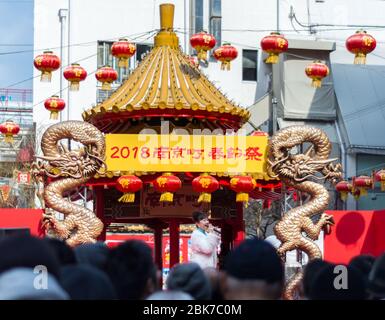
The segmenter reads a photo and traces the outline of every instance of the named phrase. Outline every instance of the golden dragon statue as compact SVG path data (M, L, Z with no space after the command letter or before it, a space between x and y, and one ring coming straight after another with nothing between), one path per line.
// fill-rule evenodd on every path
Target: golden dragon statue
M306 194L310 195L310 200L300 207L296 207L285 213L279 222L275 225L274 232L281 244L277 251L284 260L287 252L296 249L305 252L310 260L322 257L322 253L314 241L318 239L321 230L334 224L332 216L324 213L328 206L329 200L329 193L323 184L325 180L335 183L342 178L342 166L338 163L334 163L337 159L329 159L331 148L331 144L326 134L320 129L308 126L290 126L279 131L269 140L268 172L270 176L278 178L286 185ZM302 278L302 272L297 272L288 282L284 291L284 298L289 300L294 298ZM293 147L300 147L305 143L311 143L306 153L293 154ZM322 215L316 224L311 218L318 214Z
M43 196L46 208L43 217L43 226L49 230L53 230L59 238L65 240L67 244L73 247L80 244L94 242L103 229L103 224L101 220L97 218L92 211L80 205L78 205L64 198L65 193L77 188L82 185L100 169L104 168L105 146L105 142L103 134L95 127L88 123L80 121L66 121L50 126L44 133L41 140L41 148L44 155L36 158L41 159L36 161L32 167L32 172L35 177L50 177L52 181L45 187ZM64 144L60 143L62 139L71 139L84 145L84 147L70 151ZM52 210L64 214L64 220L58 220L55 216Z

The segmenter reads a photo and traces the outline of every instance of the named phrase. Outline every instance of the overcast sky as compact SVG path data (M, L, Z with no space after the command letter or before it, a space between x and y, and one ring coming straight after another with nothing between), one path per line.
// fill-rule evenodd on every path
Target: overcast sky
M0 21L0 88L6 88L18 82L32 77L33 71L33 0L10 0L6 1L0 0L0 12L2 13ZM9 88L32 89L32 79L12 87ZM16 51L27 51L29 52L7 54Z

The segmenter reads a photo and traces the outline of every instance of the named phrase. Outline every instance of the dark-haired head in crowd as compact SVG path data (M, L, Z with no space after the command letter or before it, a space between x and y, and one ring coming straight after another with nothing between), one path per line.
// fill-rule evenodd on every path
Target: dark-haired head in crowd
M167 288L170 290L176 290L182 291L189 294L196 300L211 300L211 287L208 279L200 267L196 262L189 263L177 264L171 269L169 274L167 278Z
M109 257L107 263L106 270L111 280L119 299L141 300L145 298L157 289L158 285L157 272L155 265L153 261L151 248L142 241L134 240L129 240L115 248L111 249L109 253Z
M365 282L365 287L367 287L369 282L368 278L373 266L375 261L375 257L371 255L360 255L355 257L349 262L349 266L356 269L357 270L361 273ZM368 294L367 297L369 296Z
M305 267L304 270L302 282L302 293L304 297L304 298L308 298L310 293L310 290L317 275L323 268L329 265L330 264L321 259L315 259L308 262Z
M364 278L359 271L352 267L339 265L329 264L317 272L311 285L309 290L308 297L311 300L364 300L366 297L365 283Z
M275 249L272 245L265 241L257 239L250 239L243 242L236 248L232 251L226 259L225 266L225 271L223 275L221 283L222 293L225 300L275 300L281 297L284 284L284 272L282 263Z
M384 254L379 257L375 261L371 270L368 277L368 287L369 299L376 300L384 300L385 298L385 254Z
M76 264L77 262L77 258L76 260L75 254L71 247L70 247L63 241L58 239L52 238L45 238L44 240L46 241L53 250L59 261L62 267L63 266L67 265Z
M79 264L91 265L100 269L104 271L106 267L108 258L109 250L105 243L101 242L97 242L95 243L89 243L83 244L74 248L74 252L77 260Z

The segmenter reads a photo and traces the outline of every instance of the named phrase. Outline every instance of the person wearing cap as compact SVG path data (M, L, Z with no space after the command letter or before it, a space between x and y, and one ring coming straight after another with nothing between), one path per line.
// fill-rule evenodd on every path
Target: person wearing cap
M275 249L271 244L265 241L257 239L249 239L244 241L227 255L224 267L224 271L221 276L220 286L222 295L225 300L276 300L281 298L284 285L284 272L282 262Z
M196 263L203 269L208 267L212 267L216 268L217 264L217 248L219 244L220 240L220 234L214 228L210 223L207 217L204 213L200 212L194 212L192 218L196 225L196 228L193 232L191 236L191 254L190 261Z

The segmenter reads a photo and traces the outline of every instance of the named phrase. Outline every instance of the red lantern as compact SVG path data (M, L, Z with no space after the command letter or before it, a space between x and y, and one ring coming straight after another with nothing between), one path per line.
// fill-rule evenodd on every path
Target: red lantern
M200 195L198 199L198 203L203 202L210 203L211 201L211 193L219 189L219 183L217 179L207 174L203 174L193 179L192 184L193 190L196 192L200 192Z
M349 37L346 41L346 46L347 50L354 54L355 54L354 64L366 64L366 55L371 52L376 48L376 39L363 30L358 30L355 34Z
M136 192L142 189L143 184L141 179L140 179L134 175L124 175L117 179L116 188L119 191L125 193L117 200L120 202L124 202L126 203L135 201L135 192Z
M318 60L313 62L313 63L306 67L305 72L308 77L312 79L312 86L316 88L317 88L321 87L322 81L322 79L328 76L329 74L329 69L327 65Z
M279 33L273 31L270 35L266 36L262 39L260 44L263 51L269 54L269 55L265 61L265 63L269 63L274 64L278 62L279 60L279 54L288 50L288 42L286 38Z
M96 79L100 82L102 83L102 90L111 90L111 86L112 82L116 81L118 77L118 72L109 66L105 66L99 69L98 69L95 75Z
M54 95L47 99L44 103L45 108L50 111L50 119L52 119L57 120L59 112L63 110L65 107L65 101L57 96Z
M11 120L8 120L6 121L0 125L0 132L5 135L5 142L10 143L14 142L13 141L13 136L18 134L20 130L20 126L18 124Z
M111 48L111 52L114 57L118 58L118 67L123 67L128 68L128 59L132 57L135 54L136 50L136 46L128 41L129 40L123 38L118 41L113 43L113 44Z
M380 182L381 186L381 191L385 191L385 170L383 169L380 170L375 173L375 180L379 182Z
M214 51L214 56L217 60L221 61L221 70L226 70L224 69L230 70L230 65L231 61L235 59L237 57L238 53L236 48L230 44L228 43L227 43L222 46L218 48Z
M249 200L249 195L248 193L252 191L256 186L256 180L249 176L234 176L230 181L230 189L236 192L237 192L236 199L237 202L246 202L246 204Z
M363 196L367 195L367 190L374 187L374 182L372 178L368 176L360 176L358 177L353 177L353 188L354 190L358 189L360 192L360 196L363 195Z
M339 181L341 182L337 183L335 187L337 192L339 192L342 201L346 201L348 194L352 192L353 188L352 184L347 181Z
M154 182L154 187L157 191L162 193L160 199L161 202L173 202L173 192L178 191L176 190L180 189L182 184L180 179L176 176L171 174L172 173L164 173L163 175L157 178Z
M79 82L85 80L87 76L87 73L83 67L76 63L73 63L73 64L65 69L63 73L64 77L70 82L70 91L78 91L79 89Z
M215 47L216 41L214 36L204 31L198 33L193 35L190 39L190 43L192 47L196 50L198 55L198 59L205 61L207 61L207 51L208 51Z
M44 51L43 54L37 56L34 60L34 65L40 72L41 70L41 81L44 82L49 82L51 81L52 71L53 71L57 70L60 66L61 64L60 60L58 56L54 55L52 51Z

